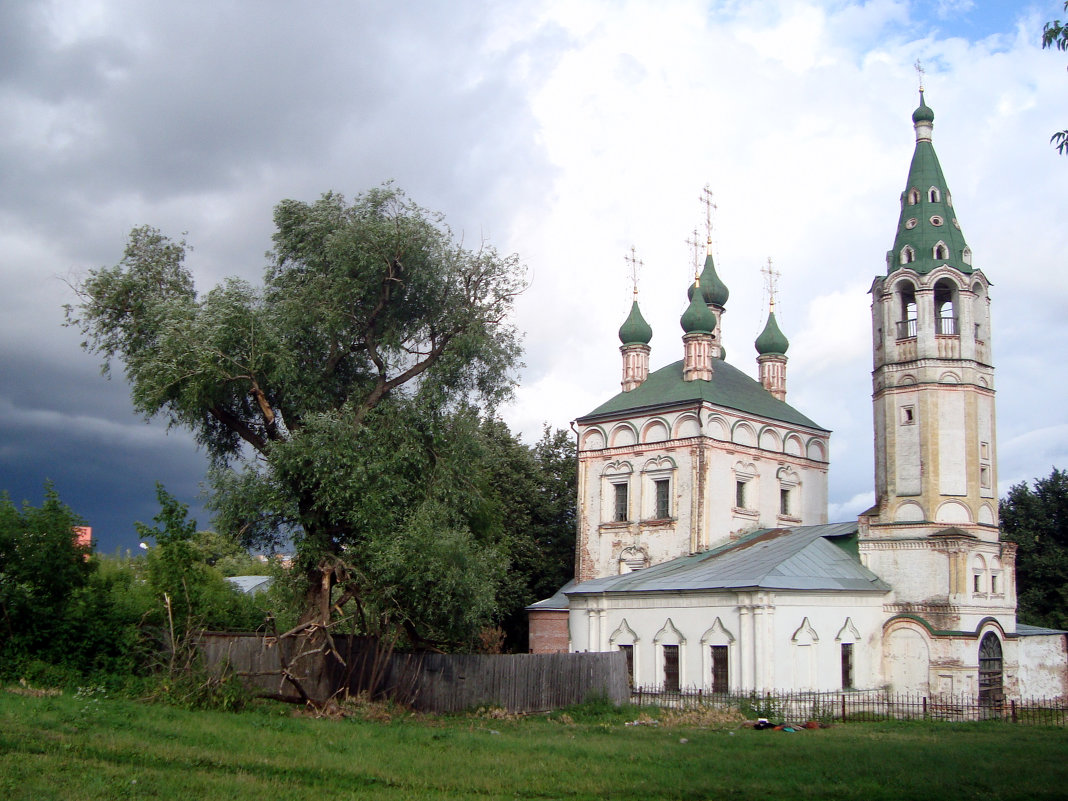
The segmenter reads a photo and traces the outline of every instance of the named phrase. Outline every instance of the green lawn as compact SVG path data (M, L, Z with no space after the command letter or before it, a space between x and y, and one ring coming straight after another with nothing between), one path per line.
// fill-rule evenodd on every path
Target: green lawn
M1006 724L854 724L794 733L742 729L623 725L639 713L632 709L617 713L557 715L508 720L480 717L418 718L400 715L387 722L354 719L318 719L293 715L293 707L265 706L243 713L191 712L165 706L74 695L35 697L0 691L0 801L115 798L292 800L299 799L598 799L914 799L1068 798L1068 731Z

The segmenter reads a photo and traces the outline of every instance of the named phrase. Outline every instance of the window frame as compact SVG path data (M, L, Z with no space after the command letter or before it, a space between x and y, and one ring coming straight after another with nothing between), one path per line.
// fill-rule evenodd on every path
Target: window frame
M610 522L617 523L624 523L630 521L629 508L630 504L629 481L614 481L610 483L613 488L612 509L612 518Z

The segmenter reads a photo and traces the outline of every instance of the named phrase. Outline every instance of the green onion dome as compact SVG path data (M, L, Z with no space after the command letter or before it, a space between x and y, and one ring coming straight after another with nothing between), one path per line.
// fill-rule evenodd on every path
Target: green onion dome
M934 113L932 109L925 104L923 92L921 89L920 94L920 104L913 113L912 118L914 123L924 122L933 123L934 119Z
M773 354L778 355L785 355L790 343L778 327L773 310L771 311L763 330L754 343L758 354L763 355Z
M700 285L706 304L724 307L729 297L729 291L727 287L719 277L715 268L712 254L707 253L703 270L699 277ZM692 299L696 287L692 285L688 291L688 296Z
M711 334L715 330L717 322L715 314L709 308L702 292L692 291L690 295L690 303L680 320L680 324L686 334L699 333ZM700 289L700 282L696 280L692 289Z
M619 330L619 338L623 345L648 345L652 337L652 329L640 312L637 300L634 300L628 317Z

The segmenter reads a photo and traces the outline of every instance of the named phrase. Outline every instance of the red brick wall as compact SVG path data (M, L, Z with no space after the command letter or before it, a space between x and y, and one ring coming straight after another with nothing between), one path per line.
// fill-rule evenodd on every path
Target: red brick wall
M568 614L567 610L533 610L528 613L529 653L543 653L569 652Z

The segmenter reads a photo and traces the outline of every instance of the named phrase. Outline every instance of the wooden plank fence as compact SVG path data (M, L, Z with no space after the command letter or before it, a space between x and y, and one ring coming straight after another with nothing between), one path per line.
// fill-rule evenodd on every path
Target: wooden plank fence
M456 712L483 706L498 706L510 712L548 711L602 696L617 704L630 700L625 656L622 652L490 655L381 653L372 638L334 636L337 655L318 647L309 648L300 637L279 638L254 634L204 633L198 644L209 671L232 670L255 692L296 700L300 697L295 685L284 677L288 670L312 700L323 701L337 696L366 694L372 698L389 699L426 712Z

